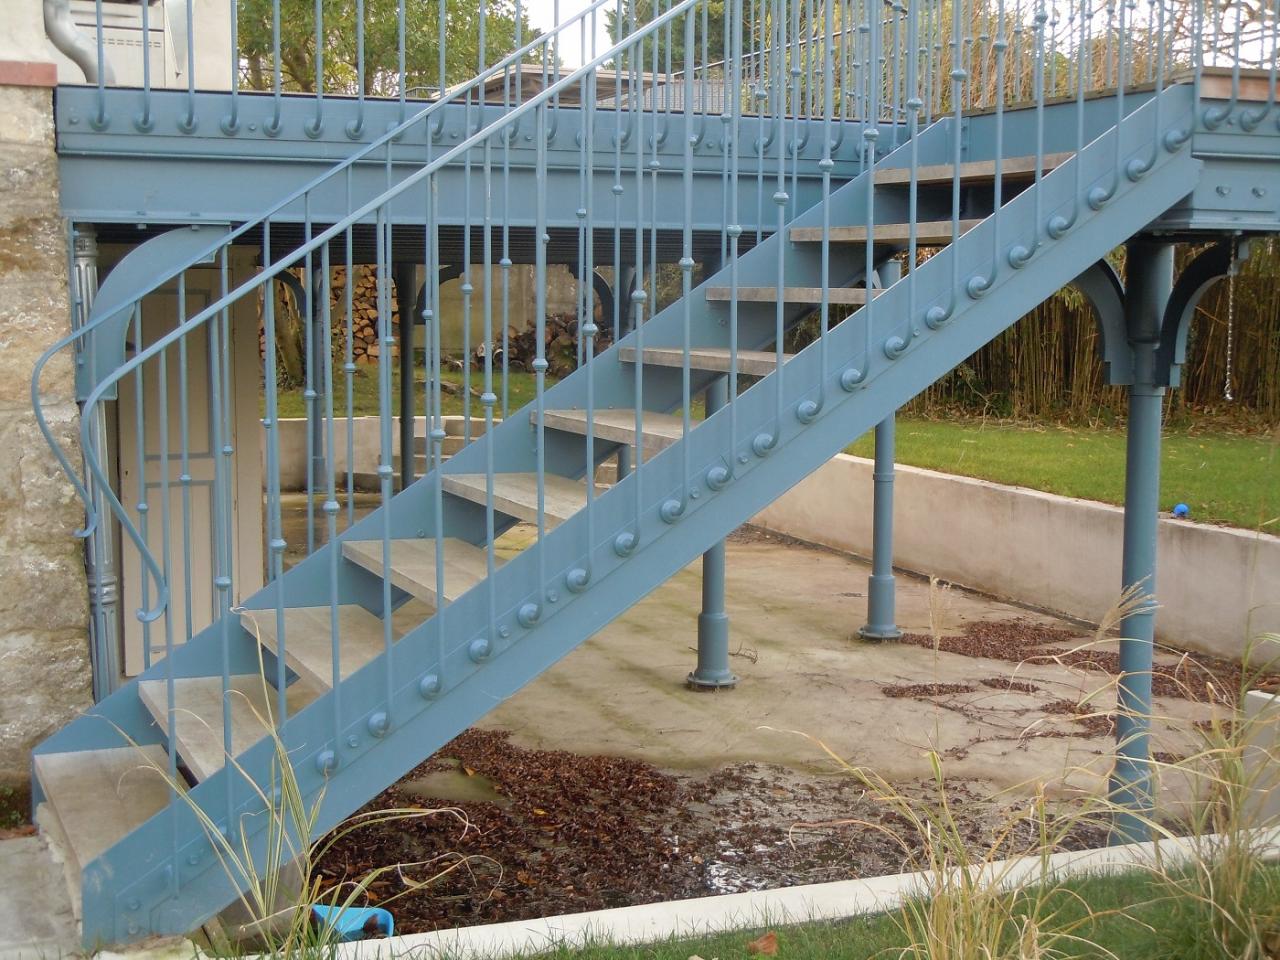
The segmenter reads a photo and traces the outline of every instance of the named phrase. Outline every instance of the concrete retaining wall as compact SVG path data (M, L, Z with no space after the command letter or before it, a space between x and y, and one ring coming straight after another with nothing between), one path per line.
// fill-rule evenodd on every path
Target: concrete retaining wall
M911 467L897 469L894 564L906 570L931 575L1007 599L1096 623L1118 599L1121 585L1122 510L1117 507ZM1156 590L1158 639L1179 647L1238 659L1251 636L1280 629L1280 538L1233 528L1217 527L1171 519L1161 520ZM868 557L872 543L872 461L842 454L833 459L759 514L753 523L780 533Z

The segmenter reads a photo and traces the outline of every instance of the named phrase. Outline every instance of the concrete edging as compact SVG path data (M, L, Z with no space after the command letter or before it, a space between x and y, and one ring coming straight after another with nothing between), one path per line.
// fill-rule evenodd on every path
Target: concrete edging
M411 955L422 959L447 957L451 960L498 960L561 947L575 948L600 942L619 946L657 942L673 938L692 938L725 932L817 921L841 920L892 910L921 888L927 874L910 873L867 879L834 882L620 908L344 944L335 949L335 960L371 960ZM1008 886L1037 881L1046 865L1046 876L1065 877L1118 871L1160 862L1167 867L1187 862L1196 854L1194 839L1167 839L1162 841L1054 854L1045 861L1036 855L992 863L988 868ZM1257 839L1273 856L1280 853L1280 828L1254 832ZM1199 843L1211 843L1213 838L1201 838Z
M1096 623L1120 597L1123 510L1118 507L914 467L898 466L895 485L894 562L900 569L930 575L1004 599ZM1248 642L1262 632L1280 631L1280 537L1246 530L1161 518L1155 596L1162 608L1157 616L1157 639L1176 647L1239 660ZM765 529L862 556L870 556L872 543L872 460L839 454L758 514L751 522Z

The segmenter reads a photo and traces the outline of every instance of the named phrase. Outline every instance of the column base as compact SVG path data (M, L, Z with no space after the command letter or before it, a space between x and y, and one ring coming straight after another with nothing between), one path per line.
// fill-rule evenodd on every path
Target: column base
M728 667L729 616L724 613L703 614L698 616L698 667L688 675L686 681L690 688L698 690L713 690L735 687L740 680Z
M860 638L869 641L890 641L897 640L902 636L902 632L895 623L895 578L892 574L886 575L873 575L868 578L868 623L858 630Z

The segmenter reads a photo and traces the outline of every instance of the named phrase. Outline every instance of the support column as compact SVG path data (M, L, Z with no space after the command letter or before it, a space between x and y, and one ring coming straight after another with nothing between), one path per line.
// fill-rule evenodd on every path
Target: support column
M399 365L400 376L399 397L400 418L399 422L400 474L402 490L414 482L416 461L415 443L413 337L417 304L417 265L412 262L397 262L393 267L399 318L397 336L400 344Z
M702 555L702 610L698 618L697 668L688 675L687 682L693 689L717 689L736 686L738 679L729 668L729 619L725 609L725 568L726 564L725 541L720 541ZM706 391L706 414L708 418L728 402L728 378L723 376L713 381Z
M614 299L619 311L617 336L619 340L626 336L630 330L632 319L630 292L635 280L635 269L633 265L622 265L617 272L615 279ZM631 473L632 465L631 447L624 443L618 450L616 478L619 482Z
M858 633L865 640L880 641L900 639L902 633L896 624L896 587L892 564L893 552L893 508L895 469L895 414L891 414L875 427L873 482L873 529L872 572L868 579L867 622ZM889 287L901 278L901 262L890 259L880 267L881 287Z
M1125 590L1135 589L1148 599L1120 623L1120 672L1118 691L1116 760L1111 780L1111 798L1119 807L1112 829L1111 843L1126 843L1150 840L1149 821L1154 809L1149 752L1154 629L1162 406L1165 387L1158 382L1156 354L1164 312L1173 284L1173 248L1171 244L1132 240L1127 246L1126 265L1125 325L1133 355L1133 379L1129 389L1122 580Z
M99 521L86 542L86 571L90 596L93 696L96 703L117 689L121 672L119 660L122 652L118 606L119 584L116 570L115 517L106 505L105 496L86 469L85 476ZM91 226L82 225L74 229L74 260L73 291L76 325L81 328L89 322L93 303L98 289L98 248L95 231ZM91 441L109 477L114 475L113 450L109 440L105 403L100 402L94 409L90 426ZM86 352L89 348L86 343L77 344L77 351Z
M893 497L895 449L895 415L892 414L876 426L873 477L873 532L872 571L868 579L867 623L858 632L864 640L895 640L901 637L901 631L896 624L896 587L892 564L893 548Z

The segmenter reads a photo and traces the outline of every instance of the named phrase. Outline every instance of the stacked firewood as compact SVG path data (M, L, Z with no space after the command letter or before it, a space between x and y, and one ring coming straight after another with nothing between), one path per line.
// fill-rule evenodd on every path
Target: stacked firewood
M377 278L375 268L368 266L355 267L352 295L352 336L353 358L355 363L376 363L380 356ZM346 291L348 277L345 265L333 268L330 292L330 312L335 330L335 339L341 350L345 350ZM399 314L393 284L388 296L391 313L391 335L398 337ZM398 347L393 347L393 357Z
M580 351L586 351L585 340L579 345L578 319L575 314L557 314L548 316L544 325L543 334L545 346L544 355L548 363L547 375L556 379L565 377L577 367ZM521 331L509 326L507 342L509 370L531 371L537 355L537 329L533 324ZM595 353L599 354L611 344L611 333L597 317L597 331L593 339ZM486 347L483 341L473 353L473 364L478 368L483 367ZM501 366L503 345L500 338L492 345L494 367Z
M362 265L355 268L352 295L352 354L355 363L377 363L380 355L377 284L376 268ZM301 353L304 334L301 312L304 305L296 302L295 287L279 281L273 285L276 299L275 316L278 337L296 340L296 344L278 343L280 353ZM333 267L330 288L330 316L333 332L331 341L335 359L340 361L346 351L346 300L348 273L345 266ZM398 337L398 309L393 283L389 298L393 336ZM260 319L259 328L259 356L264 356L264 328ZM293 274L301 283L302 271L294 269ZM398 354L398 339L392 354L393 360ZM286 357L281 360L288 366Z

